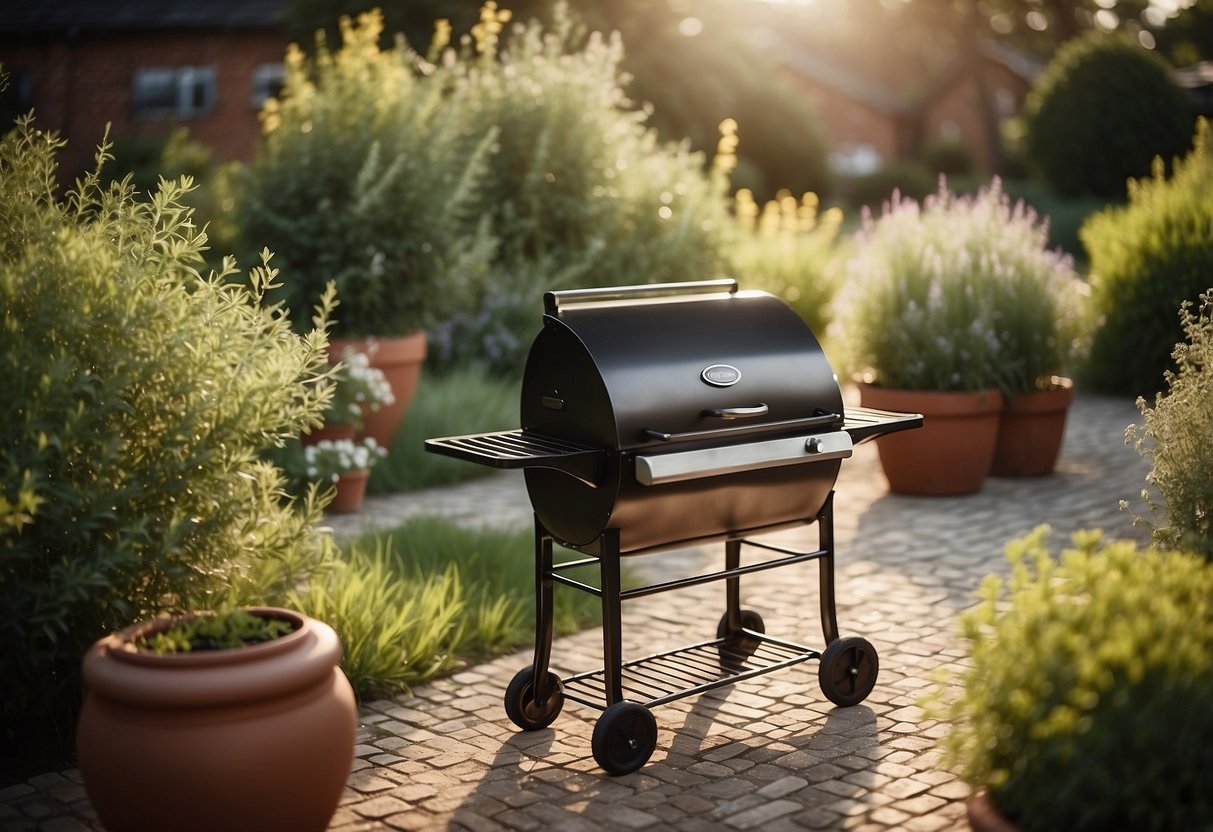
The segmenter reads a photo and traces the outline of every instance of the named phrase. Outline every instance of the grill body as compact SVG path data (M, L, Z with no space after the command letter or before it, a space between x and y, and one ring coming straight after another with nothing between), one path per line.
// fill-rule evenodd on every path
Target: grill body
M584 482L552 468L527 467L527 490L539 519L561 542L576 546L591 544L607 527L619 528L624 552L814 518L830 492L839 470L840 460L817 460L803 452L801 461L733 473L683 472L679 480L645 485L637 475L637 460L695 451L720 446L736 446L822 432L819 426L842 427L843 401L837 382L817 339L794 311L770 294L750 293L691 295L673 300L589 303L547 315L530 352L520 394L523 433L556 436L606 450L600 482ZM805 417L817 417L818 423L806 431Z
M764 292L738 292L734 280L547 293L543 326L528 356L519 405L522 429L426 440L429 451L499 468L523 468L536 520L536 632L534 660L516 674L505 692L506 715L524 731L550 726L567 699L602 709L590 744L595 759L611 775L640 769L656 747L657 731L651 707L812 659L820 662L818 678L825 696L840 707L858 704L870 693L878 671L877 651L866 640L838 632L834 597L833 484L853 445L923 423L920 415L845 407L836 378L816 337L789 307ZM727 587L715 638L625 662L621 651L621 602L718 581ZM759 613L741 606L741 576L807 562L818 564L821 627L826 646L820 650L768 635ZM556 583L600 597L603 625L603 668L561 677L550 670ZM710 539L724 539L724 570L623 589L620 558ZM793 523L817 524L817 548L797 550L748 539L754 533ZM582 560L556 562L553 543L583 552ZM597 585L586 584L569 573L583 567L597 568ZM764 553L765 561L743 562L742 545Z

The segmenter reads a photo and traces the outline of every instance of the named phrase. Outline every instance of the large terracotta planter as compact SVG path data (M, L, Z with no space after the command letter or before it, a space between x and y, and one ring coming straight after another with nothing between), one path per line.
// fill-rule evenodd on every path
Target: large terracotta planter
M329 345L330 361L338 362L347 347L367 354L371 365L381 370L392 389L395 400L392 405L382 406L377 410L364 410L363 435L372 437L383 447L390 448L401 422L414 394L426 353L426 333L417 332L410 335L390 338L332 339Z
M1054 468L1061 449L1067 412L1073 401L1074 392L1072 380L1054 376L1052 389L1018 394L1008 400L1002 415L996 449L991 468L991 475L1004 477L1037 476L1050 474Z
M996 389L972 392L912 391L891 389L860 383L861 405L884 410L921 413L924 418L923 428L889 435L877 440L878 454L891 490L898 493L927 496L946 496L972 493L981 489L992 463L1003 402L1002 393Z
M331 513L351 513L359 511L364 500L370 473L369 468L340 474L335 485L335 495L327 508Z
M248 647L159 656L134 650L129 642L143 633L165 630L172 622L168 618L144 623L97 641L84 657L83 672L88 691L78 725L77 748L80 768L89 798L106 830L205 832L239 829L325 830L338 803L352 764L357 718L353 692L338 664L342 651L336 634L329 626L286 609L252 608L254 614L290 620L297 628L284 637Z
M999 812L990 799L987 792L983 790L971 797L967 804L967 817L970 827L975 832L1021 832L1019 827L1007 819Z

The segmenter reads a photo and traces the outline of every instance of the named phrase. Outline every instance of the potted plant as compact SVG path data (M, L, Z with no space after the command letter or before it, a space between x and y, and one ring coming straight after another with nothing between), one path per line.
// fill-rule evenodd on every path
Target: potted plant
M471 134L447 102L441 67L431 65L400 41L387 50L379 47L383 24L378 11L340 20L341 47L333 52L318 31L312 59L294 45L286 52L283 90L262 109L263 138L243 184L241 227L244 238L280 252L282 280L278 296L295 315L305 317L327 282L334 281L341 304L331 332L330 357L336 362L348 347L367 354L392 385L394 402L366 415L365 432L388 448L412 396L425 352L425 329L449 314L483 282L495 244L487 223L477 219L473 206L476 186L495 138L493 131Z
M1213 792L1207 786L1213 763L1213 565L1192 554L1138 548L1130 542L1103 543L1097 531L1077 534L1072 548L1052 558L1043 527L1007 547L1011 576L987 578L979 605L960 617L969 659L962 671L926 699L926 711L953 724L942 740L945 762L978 791L970 805L970 824L977 830L1205 829L1213 823Z
M388 452L372 437L367 437L360 441L349 439L323 440L303 448L305 472L307 479L319 482L333 482L335 489L334 497L327 507L331 512L346 513L357 511L363 502L370 470Z
M995 268L999 230L989 211L991 197L986 190L976 198L955 197L941 184L940 190L921 205L895 192L879 217L866 216L845 264L844 289L839 300L840 336L848 351L848 366L858 372L862 405L876 408L923 413L923 429L883 438L877 444L882 466L894 492L941 496L979 491L990 468L1003 401L1003 370L999 358L999 297L993 282L982 273Z
M79 721L77 739L79 765L90 800L105 828L131 830L215 830L235 824L248 828L324 830L337 806L352 764L357 720L353 691L339 666L341 647L335 632L326 624L286 609L255 607L153 619L98 640L84 657L83 672L88 691Z
M394 405L394 393L382 370L371 365L369 355L347 347L341 355L341 362L334 369L332 395L324 416L324 423L321 428L304 433L301 438L305 445L311 445L326 439L352 439L359 430L363 428L366 416L376 413L383 407Z

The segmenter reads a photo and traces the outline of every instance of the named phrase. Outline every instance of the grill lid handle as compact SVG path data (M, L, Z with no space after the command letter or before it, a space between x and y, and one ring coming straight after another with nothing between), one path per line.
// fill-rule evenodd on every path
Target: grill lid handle
M613 300L622 300L682 293L725 292L736 295L739 283L733 278L713 280L680 282L565 290L544 292L545 315L558 315L562 304L569 305L577 303Z
M754 406L706 409L702 411L702 415L727 420L731 420L763 416L769 414L769 407L764 402Z

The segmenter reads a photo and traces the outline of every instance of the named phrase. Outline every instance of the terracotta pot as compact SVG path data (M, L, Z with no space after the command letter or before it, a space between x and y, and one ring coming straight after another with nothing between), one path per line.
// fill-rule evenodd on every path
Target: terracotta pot
M877 440L878 454L891 490L898 493L927 496L946 496L972 493L980 490L989 471L997 438L998 425L1003 406L1003 394L996 389L973 392L914 391L891 389L859 383L862 406L885 410L921 413L924 417L923 428L889 435Z
M1073 400L1074 392L1072 380L1054 376L1052 389L1018 394L1008 400L1002 415L996 449L991 469L991 475L1005 477L1034 476L1047 475L1053 471L1061 448L1067 412Z
M340 440L353 439L356 432L354 425L349 423L340 423L332 424L326 423L319 428L302 434L299 439L303 445L308 446L314 445L323 440L335 441Z
M286 609L252 608L253 614L286 619L297 627L292 633L272 641L241 648L168 655L137 652L129 643L140 635L165 630L174 621L164 618L134 626L95 642L83 659L83 674L88 691L78 725L77 746L79 765L89 798L106 830L120 831L258 829L324 830L337 806L352 764L357 718L353 691L338 665L342 651L337 636L329 626Z
M390 338L334 339L329 342L329 357L332 362L338 361L347 347L368 354L371 366L381 369L392 389L395 400L391 406L382 406L377 410L365 409L362 435L373 437L383 447L390 448L407 408L413 397L426 353L426 333L417 332L410 335Z
M990 799L988 793L983 790L972 796L967 805L967 816L971 829L975 832L1021 832L1019 827L1001 815Z
M337 513L351 513L359 511L364 500L370 472L369 468L340 474L336 485L336 492L332 501L327 507L330 512Z

